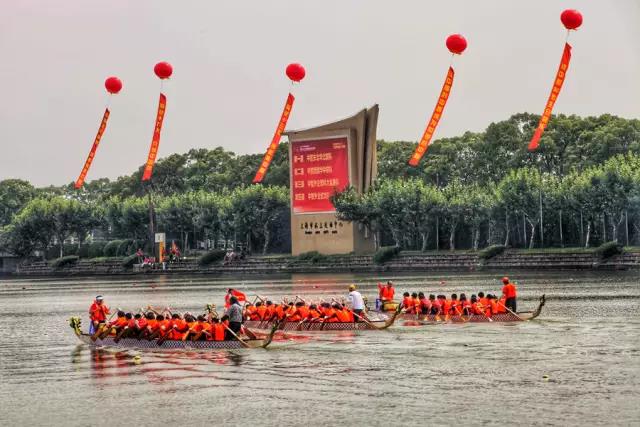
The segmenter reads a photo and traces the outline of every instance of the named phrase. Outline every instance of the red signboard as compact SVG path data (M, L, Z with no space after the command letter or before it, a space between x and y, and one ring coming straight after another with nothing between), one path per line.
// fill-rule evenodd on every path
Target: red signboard
M348 148L348 141L346 137L331 138L306 141L294 141L290 144L292 148L291 175L292 199L293 212L297 214L304 213L335 212L335 208L329 199L335 192L341 191L349 185Z

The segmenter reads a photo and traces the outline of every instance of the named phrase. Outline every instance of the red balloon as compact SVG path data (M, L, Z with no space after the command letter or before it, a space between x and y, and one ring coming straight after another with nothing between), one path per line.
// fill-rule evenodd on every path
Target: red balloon
M561 17L561 21L565 27L569 30L574 30L581 26L583 21L582 15L579 11L572 9L567 9L562 12Z
M451 34L446 40L446 45L450 52L457 54L461 54L467 47L467 42L465 38L460 34Z
M165 79L169 78L172 74L173 73L173 69L171 65L167 62L160 62L155 65L154 70L155 74L161 79Z
M286 70L286 74L291 81L300 82L305 77L306 73L305 68L301 64L297 63L292 63L287 66Z
M118 78L114 76L110 76L112 77L108 77L105 81L105 87L108 92L112 94L115 94L119 93L123 86L122 81Z

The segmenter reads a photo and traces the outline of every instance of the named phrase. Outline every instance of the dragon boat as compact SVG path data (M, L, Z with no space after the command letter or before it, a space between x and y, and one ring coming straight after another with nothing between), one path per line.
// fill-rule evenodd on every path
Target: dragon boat
M268 321L250 320L244 322L244 326L251 329L256 330L300 331L305 332L321 332L344 331L371 330L383 330L388 328L393 325L396 319L400 314L399 308L390 316L384 319L378 320L363 320L356 322L324 322L320 320L300 321L283 321L279 322L273 321Z
M80 318L73 316L70 320L70 325L81 342L90 346L97 347L107 347L123 349L175 350L177 349L200 350L236 349L251 348L265 348L270 344L277 329L274 324L267 335L263 338L234 340L216 341L164 340L160 340L156 339L152 340L132 338L123 338L116 340L114 336L108 336L101 339L99 338L94 340L91 335L81 330L81 325Z
M516 313L509 312L487 316L482 314L462 315L435 315L413 314L404 313L399 316L400 319L406 321L416 321L422 324L447 323L483 323L496 322L500 323L529 321L534 319L539 316L546 301L545 295L541 295L537 308L533 311L525 311Z

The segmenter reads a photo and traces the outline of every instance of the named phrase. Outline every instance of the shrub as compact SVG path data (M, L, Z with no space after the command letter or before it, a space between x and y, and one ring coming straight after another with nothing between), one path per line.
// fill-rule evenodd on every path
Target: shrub
M88 252L89 254L89 245L85 244L79 248L77 255L81 258L87 258L89 257Z
M104 246L103 251L103 255L107 257L113 257L117 256L118 249L120 245L123 242L120 240L114 240L109 242Z
M122 266L126 268L132 268L134 264L138 263L138 259L137 255L133 254L128 256L122 261Z
M595 249L594 253L602 259L607 259L615 255L622 254L623 252L623 246L613 241L609 241L611 242L606 242L601 245Z
M299 254L295 259L302 262L309 262L315 264L325 261L328 261L329 257L320 253L317 251L310 251L303 253Z
M95 258L102 257L104 253L103 251L105 246L105 242L93 242L89 245L88 250L88 257L91 258Z
M487 260L497 256L501 254L505 251L506 247L507 246L501 245L492 245L480 251L478 255L480 259L485 260Z
M226 251L221 249L214 249L209 251L203 255L198 259L198 264L201 266L206 266L218 261L222 260L226 254Z
M374 264L383 264L389 261L394 258L400 253L401 249L396 246L391 246L387 247L382 247L374 254L373 259Z
M74 265L78 260L80 258L76 255L70 255L68 256L64 256L56 259L51 262L51 266L55 269L64 268L62 267Z
M118 246L116 253L117 256L125 256L132 255L137 250L136 245L136 241L133 239L123 239L125 240L121 240L119 245Z

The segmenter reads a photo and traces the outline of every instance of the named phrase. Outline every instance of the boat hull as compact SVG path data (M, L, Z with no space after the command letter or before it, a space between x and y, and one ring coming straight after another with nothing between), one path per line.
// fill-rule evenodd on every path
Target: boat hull
M103 339L92 340L90 335L83 333L81 335L77 335L81 342L90 346L119 348L124 349L142 349L165 350L185 349L196 350L237 349L246 348L243 344L236 340L222 341L188 341L166 340L158 344L157 340L150 341L143 339L139 340L134 338L122 338L117 342L110 336ZM257 339L259 340L244 340L251 348L260 347L264 344L265 340Z
M419 322L420 324L449 323L498 323L519 322L532 320L539 316L546 302L546 298L544 294L540 297L538 307L532 312L521 312L519 313L509 312L488 316L480 314L466 315L424 315L408 314L404 313L399 316L400 320L407 321Z
M468 316L464 315L460 316L456 315L445 316L427 315L403 314L399 316L399 320L404 321L417 321L421 323L441 323L445 322L450 323L478 323L501 322L518 322L530 320L532 319L532 313L519 313L517 316L510 313L505 313L503 314L496 314L491 316L491 321L487 316L481 315L472 315Z
M317 332L364 330L375 330L385 326L385 321L380 321L370 322L371 324L363 322L336 322L332 323L310 322L305 322L301 324L297 322L283 322L279 325L278 330L283 331L294 331ZM269 330L275 326L275 322L261 321L245 321L244 324L247 328L254 330Z

